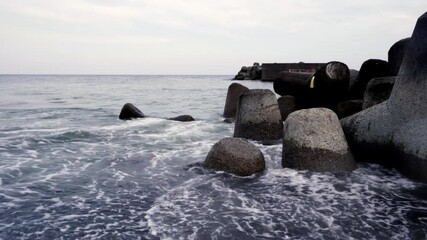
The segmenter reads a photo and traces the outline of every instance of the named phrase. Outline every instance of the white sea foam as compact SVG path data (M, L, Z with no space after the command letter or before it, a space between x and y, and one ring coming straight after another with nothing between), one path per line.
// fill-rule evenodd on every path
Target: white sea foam
M266 169L263 173L244 178L221 172L206 171L196 164L203 161L213 144L222 138L232 136L234 125L223 123L221 116L227 88L231 82L213 76L199 77L93 76L33 77L30 82L19 79L2 83L0 122L0 210L3 214L0 220L0 239L40 239L53 238L76 239L257 239L405 239L425 233L427 203L423 196L425 187L404 178L398 173L375 165L361 164L357 170L348 174L315 173L282 168L282 143L268 146L252 141L263 152L266 162ZM129 121L120 121L117 116L124 101L133 102L150 117ZM188 113L199 120L193 122L173 122L165 118ZM244 83L251 88L273 88L271 83L251 81ZM52 99L62 99L63 103L52 102Z
M198 223L213 223L219 216L234 225L233 229L252 236L278 238L286 238L293 235L286 229L298 222L309 237L318 238L322 236L320 230L325 231L335 238L353 238L348 233L348 226L342 225L342 220L348 212L342 212L340 205L366 218L360 222L361 228L353 227L353 231L361 236L367 236L362 226L389 225L398 219L389 217L385 220L377 220L379 213L390 211L393 205L378 205L376 201L372 202L371 198L376 195L376 191L371 191L365 184L352 183L347 187L338 191L335 187L336 183L345 186L346 182L338 179L333 174L316 174L288 169L272 169L259 179L267 185L260 196L249 195L245 191L235 190L219 179L203 176L190 180L158 199L153 207L147 211L147 220L151 233L159 237L180 237L185 232L187 237L192 236L198 236ZM386 186L392 189L398 188L400 184L390 184L390 180L371 178L377 184ZM408 231L401 231L398 225L392 231L400 237L407 236ZM227 234L226 228L218 232L216 236ZM164 222L164 219L168 219L175 224L171 225ZM287 186L296 187L293 191L286 190ZM317 208L308 207L313 203ZM350 178L355 174L349 174ZM245 190L253 190L249 188Z
M46 209L43 205L39 205L41 206L37 206L37 208L33 211L38 212L39 212L43 210L47 210Z

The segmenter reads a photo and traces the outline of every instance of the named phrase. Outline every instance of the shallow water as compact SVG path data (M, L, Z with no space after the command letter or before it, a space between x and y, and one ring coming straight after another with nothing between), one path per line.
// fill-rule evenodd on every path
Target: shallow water
M230 76L0 76L0 239L289 239L412 239L425 239L427 232L427 185L408 180L395 171L371 164L360 164L356 172L344 174L315 173L281 168L281 145L265 146L255 143L263 152L266 159L267 169L263 174L243 178L219 172L204 171L197 163L203 161L214 142L233 134L233 125L224 123L221 117ZM136 104L148 118L130 121L120 121L117 116L125 102ZM191 114L197 122L184 123L164 120L182 114ZM272 84L253 81L240 82L251 88L272 88Z

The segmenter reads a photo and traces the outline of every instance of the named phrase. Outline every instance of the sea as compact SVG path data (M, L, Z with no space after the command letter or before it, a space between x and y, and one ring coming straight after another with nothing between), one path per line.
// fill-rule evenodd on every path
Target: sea
M427 185L407 179L394 170L373 164L359 163L358 169L350 173L319 173L281 168L282 144L266 145L252 141L263 153L266 161L266 170L261 174L245 177L219 172L205 170L201 165L214 143L233 134L235 124L225 123L222 116L228 87L232 82L231 76L59 75L0 75L0 239L257 239L425 239L427 235ZM118 118L122 106L129 102L137 107L148 117L124 122ZM240 83L250 88L272 89L272 82L244 81ZM196 122L177 122L166 119L184 114L192 115Z

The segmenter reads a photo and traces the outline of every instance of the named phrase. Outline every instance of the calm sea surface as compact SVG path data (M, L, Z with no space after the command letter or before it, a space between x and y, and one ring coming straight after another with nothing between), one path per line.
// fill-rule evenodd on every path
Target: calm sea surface
M267 169L263 174L244 178L218 172L205 171L196 164L203 161L213 144L224 137L232 136L234 125L223 123L222 113L231 76L4 76L0 77L0 239L313 239L425 239L427 232L427 185L407 180L395 171L368 164L359 164L358 170L348 174L315 173L281 168L281 145L265 146L255 143L264 153ZM121 108L127 102L134 103L148 118L123 122L117 118ZM197 121L189 123L175 122L164 119L182 114L192 115ZM243 81L250 88L272 88L272 83Z

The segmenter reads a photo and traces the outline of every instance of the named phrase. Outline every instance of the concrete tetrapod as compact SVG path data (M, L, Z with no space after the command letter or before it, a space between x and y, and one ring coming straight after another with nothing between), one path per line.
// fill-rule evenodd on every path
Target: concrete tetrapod
M292 72L284 71L279 73L276 79L273 84L274 91L278 94L282 96L291 95L291 96L302 97L306 96L310 91L309 84L310 86L310 80L313 74L309 73L298 73Z
M337 104L336 112L340 120L341 119L351 115L361 111L362 110L363 100L347 100Z
M278 104L282 118L283 121L285 121L288 115L293 112L297 109L297 105L295 97L290 95L284 95L286 96L282 96L277 99Z
M407 48L410 38L406 38L397 42L389 49L388 54L388 59L390 70L390 75L395 77L398 73L404 57L405 52Z
M356 81L352 85L350 91L351 98L356 99L362 99L365 90L367 85L371 79L376 78L389 76L389 63L386 61L378 59L369 59L363 63L361 67Z
M296 111L290 114L284 123L283 142L282 166L302 170L306 170L324 172L340 172L351 171L355 169L357 165L349 148L339 121L337 116L332 110L324 108L313 108Z
M278 77L274 82L273 86L275 92L282 96L289 95L296 97L298 104L298 108L325 107L329 107L334 108L338 102L344 99L347 95L350 76L350 72L348 66L342 62L332 61L319 68L314 75L303 73L281 72Z
M341 123L353 153L359 158L393 166L407 176L427 183L427 60L427 12L419 18L415 27L411 40L408 44L404 59L401 66L393 89L390 98L386 101L342 120Z
M378 104L384 101L385 101L389 98L395 82L395 77L385 77L381 78L375 78L370 81L367 86L365 90L363 101L363 109L365 109Z
M267 142L282 139L283 123L277 100L275 95L272 91L265 89L254 89L245 92L241 95L237 112L234 133L234 137L238 137Z
M241 84L237 83L232 83L228 88L228 90L225 104L224 109L223 116L226 118L235 118L236 112L237 112L238 102L240 97L245 91L249 90L249 89Z
M241 176L248 176L256 173L261 172L265 169L265 160L263 154L256 146L244 139L236 138L224 138L218 142L212 147L207 156L203 165L205 168L232 173Z

